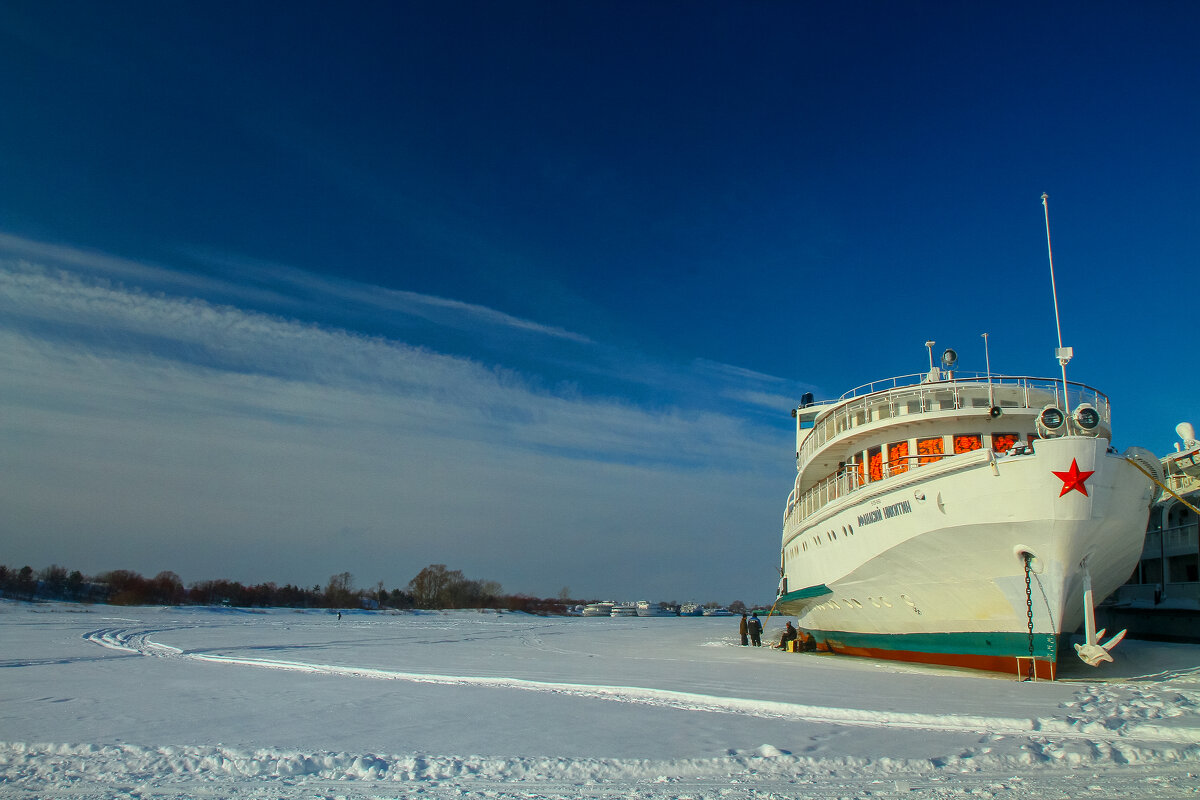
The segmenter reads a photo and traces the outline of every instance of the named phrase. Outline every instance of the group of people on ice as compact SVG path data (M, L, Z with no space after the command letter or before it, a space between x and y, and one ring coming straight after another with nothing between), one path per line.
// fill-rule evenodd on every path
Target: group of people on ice
M761 646L761 638L763 630L762 622L758 619L757 612L752 612L749 616L745 613L742 614L739 629L741 646ZM789 643L797 641L799 632L789 619L786 624L778 644L773 646L776 649L789 650Z

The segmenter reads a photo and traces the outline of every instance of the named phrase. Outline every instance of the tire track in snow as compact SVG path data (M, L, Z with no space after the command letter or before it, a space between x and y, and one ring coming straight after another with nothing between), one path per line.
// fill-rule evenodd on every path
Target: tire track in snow
M877 728L882 727L937 731L1084 739L1091 741L1139 740L1180 744L1200 744L1200 729L1143 723L1125 724L1116 730L1104 728L1102 720L980 716L870 710L820 706L639 687L540 681L509 677L466 676L408 672L274 659L226 656L200 652L189 652L150 640L150 635L174 629L136 630L106 627L83 635L84 639L104 647L153 657L183 659L211 663L356 678L403 681L418 684L519 690L680 710L743 715L753 717Z

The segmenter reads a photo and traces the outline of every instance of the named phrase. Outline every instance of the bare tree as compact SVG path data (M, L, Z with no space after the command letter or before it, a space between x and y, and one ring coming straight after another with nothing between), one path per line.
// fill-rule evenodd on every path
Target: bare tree
M329 607L355 607L359 605L356 595L353 590L353 575L347 571L330 577L326 592L326 602Z
M444 564L434 564L424 568L409 582L408 589L417 607L429 609L446 607L450 588L456 583L460 583L465 579L460 570L449 571Z

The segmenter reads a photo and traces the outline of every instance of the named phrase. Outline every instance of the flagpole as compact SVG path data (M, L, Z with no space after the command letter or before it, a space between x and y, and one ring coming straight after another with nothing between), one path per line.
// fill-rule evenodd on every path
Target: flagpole
M1067 380L1065 369L1067 364L1073 356L1073 348L1063 346L1053 263L1048 212L1048 194L1044 192L1041 197L1044 208L1049 262L1058 341L1058 347L1055 354L1061 366L1064 395L1064 413L1066 417L1070 418L1070 405Z

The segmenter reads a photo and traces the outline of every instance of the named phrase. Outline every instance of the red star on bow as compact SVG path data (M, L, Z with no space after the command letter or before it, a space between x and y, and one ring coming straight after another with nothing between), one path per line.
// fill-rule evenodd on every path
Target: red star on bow
M1085 481L1094 474L1094 471L1081 471L1078 467L1075 459L1073 457L1070 470L1064 472L1052 471L1054 475L1063 481L1063 486L1059 496L1061 497L1073 490L1077 490L1085 496L1088 496Z

